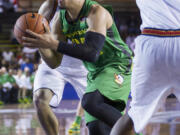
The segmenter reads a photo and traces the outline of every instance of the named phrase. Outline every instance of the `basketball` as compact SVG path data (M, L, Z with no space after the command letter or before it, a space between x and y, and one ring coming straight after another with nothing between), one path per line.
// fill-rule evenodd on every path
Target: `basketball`
M36 33L41 34L45 33L45 29L43 23L47 24L48 26L48 21L41 15L37 13L27 13L23 15L18 18L14 26L14 34L17 40L21 45L22 43L22 38L23 36L27 36L28 38L27 32L26 34L26 29L30 29L32 31Z

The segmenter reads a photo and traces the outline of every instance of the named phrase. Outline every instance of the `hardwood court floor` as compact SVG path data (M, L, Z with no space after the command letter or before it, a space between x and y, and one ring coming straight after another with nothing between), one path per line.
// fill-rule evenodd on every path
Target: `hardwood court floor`
M33 106L34 105L24 105L20 104L20 105L15 104L13 105L8 105L0 106L0 135L45 135L38 121L35 110ZM180 135L180 111L176 110L180 110L180 103L177 102L176 99L168 99L166 104L165 105L166 114L161 112L154 117L153 118L150 123L146 128L143 135ZM60 135L67 135L67 131L71 124L74 118L78 102L77 100L71 101L73 100L63 100L58 108L54 109L58 118L60 125ZM88 135L88 132L85 125L84 120L83 120L81 128L81 135ZM171 110L175 110L176 112L171 112Z
M146 128L143 132L144 134L142 135L180 135L180 103L174 98L170 98L166 100L166 103L163 108L164 108L165 111L161 111L155 114Z
M0 106L0 135L45 135L38 121L35 110L32 104L31 105L19 104L20 105L15 104L13 105L8 105ZM73 101L69 100L63 100L60 105L59 108L53 109L55 111L59 121L60 125L60 135L67 135L67 131L69 128L71 124L74 119L77 103L78 105L78 100ZM83 119L81 131L82 132L81 135L88 135L87 130L85 126L84 120Z

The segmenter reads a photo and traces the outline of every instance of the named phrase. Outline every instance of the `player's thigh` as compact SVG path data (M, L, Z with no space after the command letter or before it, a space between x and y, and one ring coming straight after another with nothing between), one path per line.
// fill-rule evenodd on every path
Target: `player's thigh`
M171 72L171 81L173 85L175 97L176 96L180 102L180 69L179 71L180 63L180 52L179 54L180 50L180 37L179 37L177 38L176 38L174 43L172 47L173 48L173 52L170 54L172 55L171 58L172 56L171 64L169 64L170 67L170 71L167 72Z
M64 88L65 82L63 74L58 71L54 69L50 69L49 67L42 65L40 65L36 73L34 83L34 92L39 89L44 88L51 89L49 90L53 91L53 93L57 94L61 93L62 94Z
M164 54L164 50L162 49L168 49L168 47L162 47L162 43L165 42L164 39L155 38L149 37L141 36L136 39L136 45L135 56L133 60L133 65L131 83L131 92L133 99L132 97L133 102L137 104L137 102L141 104L146 104L151 103L153 99L157 98L157 95L165 90L167 90L170 84L169 79L168 65L167 65L166 61L168 61L168 57ZM143 100L144 102L141 101Z
M169 45L164 44L166 43L164 39L159 38L145 37L143 36L136 39L136 44L137 44L136 48L133 68L131 82L131 88L132 100L130 105L131 107L129 111L128 112L129 116L132 118L134 125L136 131L138 132L142 130L146 125L152 116L159 108L160 107L163 100L167 95L172 87L172 86L169 69L169 57L163 52L169 52ZM141 123L138 122L141 121Z
M63 81L63 76L60 72L55 69L52 69L48 67L48 66L44 64L40 64L36 73L34 83L34 90L38 89L42 87L48 87L52 85L52 86L56 87L60 85L61 83L65 83ZM61 82L58 82L59 81Z
M46 66L42 65L40 65L38 69L35 77L34 86L34 91L32 92L37 93L39 93L40 89L43 89L43 91L48 91L52 92L54 98L53 98L57 105L59 103L62 97L63 92L64 88L64 86L66 82L64 79L64 78L63 74L56 70L51 69ZM52 97L52 95L51 98L47 99L50 100ZM42 93L41 91L40 93ZM46 92L48 93L50 92Z

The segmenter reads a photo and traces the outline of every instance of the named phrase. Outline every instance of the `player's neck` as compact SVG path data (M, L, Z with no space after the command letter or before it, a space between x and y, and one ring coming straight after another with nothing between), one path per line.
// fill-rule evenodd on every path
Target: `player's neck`
M68 10L67 11L69 19L73 20L77 19L78 16L84 4L85 0L77 0L76 2L72 3L70 7L66 9Z

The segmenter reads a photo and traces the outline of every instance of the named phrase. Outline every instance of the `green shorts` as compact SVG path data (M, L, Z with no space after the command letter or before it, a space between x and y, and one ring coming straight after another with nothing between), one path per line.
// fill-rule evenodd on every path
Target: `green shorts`
M93 92L97 90L103 95L107 98L111 100L116 102L120 102L124 101L126 104L127 102L130 91L131 73L126 74L121 73L121 70L117 68L111 67L106 67L104 70L94 76L93 77L90 73L88 76L88 83L87 87L86 92L87 93ZM85 112L85 119L86 123L91 122L98 119L89 114L90 113Z

